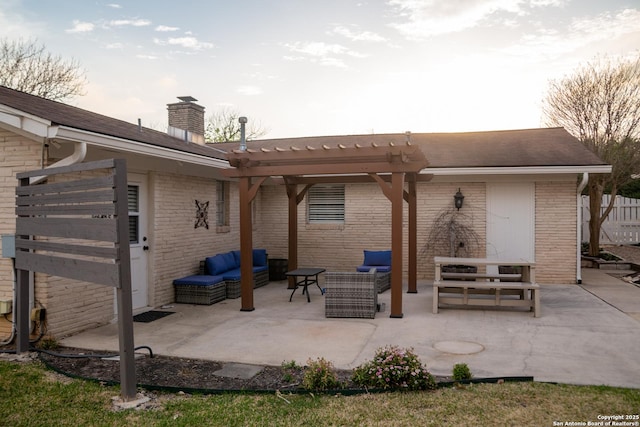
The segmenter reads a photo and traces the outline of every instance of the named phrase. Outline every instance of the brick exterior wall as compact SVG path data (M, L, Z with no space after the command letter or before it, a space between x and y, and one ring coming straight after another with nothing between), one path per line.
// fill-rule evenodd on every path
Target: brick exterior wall
M218 253L240 249L239 205L237 185L232 183L229 187L229 226L218 229L216 225L216 181L209 179L195 178L172 174L153 173L151 180L150 196L152 207L152 246L150 263L151 305L156 306L174 301L174 289L172 283L174 279L197 273L200 260ZM253 247L262 247L262 240L258 231L262 229L260 225L261 218L260 207L260 193L254 201ZM195 228L196 212L195 199L201 202L209 201L208 214L209 228Z
M325 266L335 271L351 271L363 262L363 250L382 250L391 248L391 203L382 193L377 184L346 184L345 189L345 224L308 224L306 218L307 198L298 205L298 266ZM418 243L418 278L433 278L433 253L421 250L427 242L431 223L442 210L453 207L453 195L461 184L465 189L465 201L464 214L471 218L474 229L479 237L479 248L484 251L485 241L485 183L444 184L418 183L417 219ZM280 258L288 258L288 228L287 197L283 186L262 186L262 220L270 226L264 228L263 239L271 257ZM404 271L407 272L408 238L408 204L404 204L403 248ZM303 189L299 185L298 192Z
M350 184L345 186L345 223L332 225L306 224L306 198L298 207L298 266L324 266L336 271L350 271L362 262L364 249L378 250L391 248L391 204L382 194L376 184ZM535 184L536 273L538 282L544 284L575 283L576 224L575 215L576 209L575 182L569 181L542 181ZM460 211L477 235L478 241L472 256L484 257L486 253L486 186L485 182L437 183L419 183L417 205L418 279L432 280L434 276L433 255L449 256L448 253L433 253L428 244L428 237L435 218L443 211L453 207L453 194L461 187L465 196L464 205ZM263 222L270 225L264 228L263 238L271 256L278 258L288 258L287 197L283 186L264 186L261 190L263 199L261 212ZM407 225L407 204L403 210L405 215L403 241L404 275L406 279L408 246Z
M108 287L35 273L34 278L35 288L34 302L36 307L43 307L47 309L47 334L54 336L69 335L93 327L107 323L114 318L114 290ZM16 173L42 168L42 144L0 128L0 162L3 166L0 170L0 234L15 234L15 189L17 184ZM0 299L13 299L13 285L14 278L12 260L0 257ZM0 316L0 333L4 338L10 331L10 323ZM47 158L45 165L49 163Z
M571 284L576 283L576 262L575 258L577 253L576 228L576 213L577 205L575 180L565 182L536 182L536 197L536 241L535 245L536 261L536 278L539 283L554 284Z
M418 278L432 280L435 274L434 256L450 256L450 253L434 253L433 244L429 239L434 221L445 211L455 211L455 215L462 216L461 222L468 225L477 235L477 242L471 242L468 248L470 257L484 257L486 244L486 188L485 183L470 182L450 183L428 183L418 184L417 208L418 212ZM455 210L453 196L457 191L460 187L465 197L461 210Z
M0 128L0 174L0 235L15 233L15 188L17 184L16 173L41 168L42 145L13 133ZM13 299L13 286L14 276L12 259L0 257L0 299ZM0 341L8 336L11 329L10 323L5 320L4 316L0 316Z

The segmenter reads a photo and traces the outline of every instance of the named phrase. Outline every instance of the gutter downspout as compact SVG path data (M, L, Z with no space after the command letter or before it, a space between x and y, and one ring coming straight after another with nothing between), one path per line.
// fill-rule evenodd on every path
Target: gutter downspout
M87 152L87 144L84 142L74 142L74 152L69 156L45 168L43 170L54 167L67 166L81 162L85 159ZM29 271L29 291L30 299L29 303L30 309L35 308L35 274L33 271ZM30 179L30 185L34 185L43 181L47 178L47 174L42 176L32 177Z
M581 247L582 243L581 239L582 221L582 213L583 209L582 202L582 196L581 194L588 182L589 174L585 172L583 176L582 180L578 186L577 191L577 231L576 235L577 245L577 284L582 284L581 267Z
M54 167L58 167L67 166L75 164L82 162L85 158L87 153L87 144L84 142L74 142L74 152L70 156L66 157L55 163L46 167L43 170ZM30 184L32 185L37 184L43 181L47 178L47 174L42 176L39 176L30 178Z

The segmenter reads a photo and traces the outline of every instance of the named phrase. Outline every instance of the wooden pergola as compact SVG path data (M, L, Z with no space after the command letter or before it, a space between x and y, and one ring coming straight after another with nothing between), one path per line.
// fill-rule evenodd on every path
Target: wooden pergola
M420 147L412 145L408 138L406 142L396 143L347 146L343 144L284 148L235 149L227 153L229 163L234 169L224 170L225 176L239 179L241 276L241 311L253 311L252 230L251 204L260 187L268 177L283 177L288 197L289 227L288 263L289 269L296 269L298 260L297 223L297 207L311 186L318 183L336 183L377 182L385 196L391 201L392 226L391 307L390 318L403 318L402 304L403 228L403 202L408 201L409 215L408 293L417 293L417 207L416 184L418 180L429 181L433 175L419 175L420 170L428 166L428 162ZM299 193L298 185L305 185ZM404 189L406 181L409 190Z

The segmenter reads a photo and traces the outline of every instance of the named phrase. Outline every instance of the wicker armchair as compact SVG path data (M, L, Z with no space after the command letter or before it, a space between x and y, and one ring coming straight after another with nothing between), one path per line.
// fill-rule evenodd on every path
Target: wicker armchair
M391 251L389 250L376 251L364 250L364 259L363 264L357 267L355 271L362 272L368 272L371 268L375 268L377 272L376 278L377 282L376 286L378 293L384 292L385 290L390 289L391 263Z
M329 318L334 317L361 318L374 318L377 308L376 268L372 268L369 272L329 272L325 273L325 316Z

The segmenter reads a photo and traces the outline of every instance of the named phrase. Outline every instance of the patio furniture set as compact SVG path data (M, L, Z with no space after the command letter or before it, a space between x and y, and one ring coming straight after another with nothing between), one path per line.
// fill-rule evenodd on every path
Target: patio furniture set
M176 303L184 303L209 305L227 299L234 299L240 297L241 293L240 288L240 251L230 251L207 258L200 262L199 274L187 276L173 281L175 292ZM253 249L253 273L254 289L269 284L268 256L265 249Z
M519 260L494 260L475 258L459 258L435 257L435 279L433 283L433 313L436 314L441 306L525 307L534 312L535 317L540 317L540 287L535 281L535 263ZM325 298L325 316L329 318L373 318L379 309L378 294L390 288L391 264L391 251L372 251L364 250L364 263L351 272L326 272L325 268L311 267L294 269L285 273L285 277L294 277L294 287L289 300L290 302L299 287L310 303L309 286L316 285ZM238 298L240 294L240 251L233 251L206 258L200 265L200 274L174 280L177 303L210 304L229 298ZM269 284L269 270L266 249L253 249L253 264L254 288ZM472 272L443 272L443 266L454 263L476 267ZM324 288L320 287L318 276L325 273ZM477 267L482 269L479 273Z

